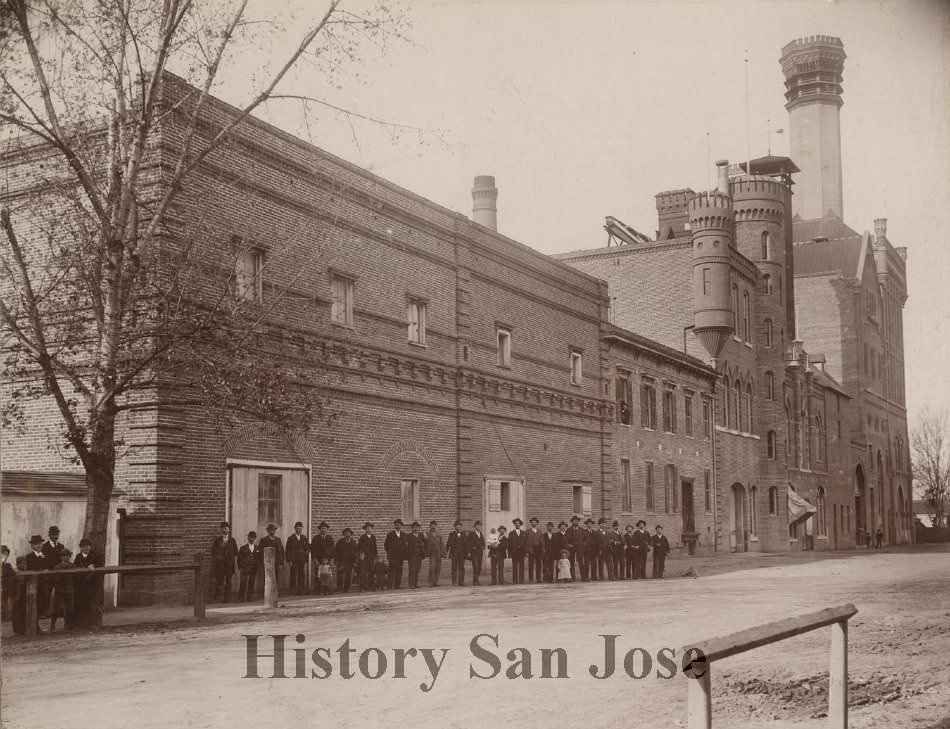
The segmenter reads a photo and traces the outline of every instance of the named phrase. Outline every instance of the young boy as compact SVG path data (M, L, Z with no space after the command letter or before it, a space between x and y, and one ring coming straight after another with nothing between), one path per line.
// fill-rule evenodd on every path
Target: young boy
M56 624L58 618L63 618L64 629L68 630L73 628L74 613L75 581L66 576L53 578L53 588L51 593L50 626L50 633L54 632ZM65 548L58 552L61 561L51 569L55 572L79 569L72 562L72 552Z
M375 582L377 591L382 591L389 588L389 567L384 557L380 555L377 559L374 568Z
M494 545L489 551L491 567L491 585L504 585L504 565L507 554L508 539L506 535L507 529L503 526L499 526L497 534L497 540Z
M237 562L240 578L238 594L238 602L252 601L254 589L258 572L258 565L262 562L261 553L256 544L257 535L255 531L249 531L247 535L247 542L238 550Z
M329 595L332 581L332 571L327 557L321 557L317 570L318 590L318 595Z
M568 550L562 550L557 565L557 580L559 584L564 584L572 582L571 569L571 564Z

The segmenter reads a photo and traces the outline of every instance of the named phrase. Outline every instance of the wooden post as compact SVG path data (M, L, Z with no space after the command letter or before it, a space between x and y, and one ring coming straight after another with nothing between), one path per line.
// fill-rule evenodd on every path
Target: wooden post
M37 634L38 622L38 605L39 577L36 575L30 575L27 579L25 597L26 601L25 610L25 636L33 637Z
M846 619L831 625L831 641L829 683L829 704L828 713L830 729L847 729L848 721L848 653L847 636L848 624Z
M265 605L270 608L276 608L278 601L278 591L276 561L276 551L274 547L265 547L263 556L264 558L264 591Z
M201 551L194 554L195 561L194 584L194 616L200 619L204 619L206 615L205 584L203 563Z
M712 729L711 682L710 674L711 662L706 661L702 664L706 670L701 676L689 679L688 694L688 729Z

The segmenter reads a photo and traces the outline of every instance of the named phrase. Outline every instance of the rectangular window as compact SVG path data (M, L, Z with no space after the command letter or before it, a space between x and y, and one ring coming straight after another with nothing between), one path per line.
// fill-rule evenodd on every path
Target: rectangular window
M354 284L353 280L336 274L331 274L331 322L340 325L353 326L353 298Z
M621 478L622 500L622 512L627 513L632 512L632 491L631 484L630 463L629 459L621 459Z
M711 400L707 398L703 398L702 406L703 412L703 428L704 438L708 440L712 435L712 404Z
M491 512L497 512L501 511L501 484L497 482L489 482L489 499L488 510Z
M582 355L580 352L572 351L570 357L571 385L580 385L582 378Z
M281 506L282 476L278 474L259 474L258 481L258 524L267 524L272 523L281 527Z
M704 512L708 514L712 512L712 498L711 477L711 473L708 469L704 471Z
M407 523L420 519L420 504L419 481L415 479L405 479L401 481L401 519Z
M673 390L669 389L665 389L663 393L663 413L664 431L670 433L676 433L676 417L675 398Z
M688 436L693 436L693 425L692 406L693 400L692 395L686 394L684 397L684 416L685 434Z
M507 367L511 367L511 332L505 329L499 328L497 331L497 362L498 366Z
M702 270L702 287L704 296L709 294L710 284L709 278L710 268L704 267Z
M591 486L585 485L575 485L573 488L573 496L574 512L579 514L588 515L592 513L592 509Z
M499 483L500 491L500 507L502 511L511 511L511 482L504 481Z
M235 288L237 297L243 301L261 303L263 299L262 276L264 252L260 249L251 247L243 250L237 255L235 270Z
M425 301L416 299L409 299L407 306L408 332L408 341L415 344L426 345L426 321L427 305Z
M646 511L650 513L655 513L655 495L654 472L654 464L648 461L645 465L645 481Z
M655 429L657 425L656 391L654 386L651 381L644 381L641 387L641 400L640 404L641 412L641 423L643 427Z
M630 373L622 370L618 369L616 383L617 411L617 418L619 423L625 425L631 425L632 415L632 387L630 379Z
M667 464L664 469L664 509L666 513L675 512L676 508L675 499L676 501L675 490L675 470L673 464Z

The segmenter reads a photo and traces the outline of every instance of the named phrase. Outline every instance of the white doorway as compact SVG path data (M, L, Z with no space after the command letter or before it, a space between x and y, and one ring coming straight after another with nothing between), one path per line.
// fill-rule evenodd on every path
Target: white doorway
M491 529L503 525L510 531L512 527L512 519L517 518L528 521L524 512L525 506L525 486L523 480L510 478L486 478L484 485L484 502L486 506L483 521L486 535Z

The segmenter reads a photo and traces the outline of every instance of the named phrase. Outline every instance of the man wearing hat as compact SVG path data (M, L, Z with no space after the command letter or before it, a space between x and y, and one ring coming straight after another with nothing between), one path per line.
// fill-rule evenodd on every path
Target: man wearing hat
M554 532L554 523L550 520L546 525L546 530L542 535L543 580L549 583L553 583L556 570L556 564L560 554L560 550L555 548L555 542L558 532Z
M220 534L214 538L211 548L212 567L215 578L215 585L214 594L211 602L229 602L232 576L235 569L235 562L238 551L236 542L230 534L230 524L223 520L220 524Z
M281 567L285 561L284 549L282 540L276 536L277 526L271 523L266 526L267 534L258 541L259 553L259 568L258 573L262 575L262 581L265 579L264 574L264 549L271 546L275 551L275 576L279 586L279 572Z
M297 521L294 525L294 532L286 539L285 552L286 558L290 566L290 587L295 590L296 595L300 595L306 593L307 571L308 567L307 562L309 555L309 538L303 532L303 522Z
M635 565L634 534L635 534L633 525L628 523L625 528L625 532L623 537L624 545L624 558L625 566L624 575L626 579L634 579L636 572Z
M585 540L585 551L586 571L585 578L593 581L597 581L603 578L603 570L602 555L607 546L606 535L602 525L591 518L587 518L584 525L588 530Z
M472 584L478 586L483 563L486 542L482 527L482 522L476 519L473 524L473 530L467 534L468 544L468 550L472 565Z
M31 535L30 542L30 552L26 555L24 569L34 571L42 571L47 569L47 561L42 549L44 541L41 535ZM15 604L13 622L15 631L21 634L25 633L26 619L26 584L24 581L19 587ZM37 599L36 630L37 634L42 632L39 627L39 616L47 611L48 597L47 582L40 576L38 584Z
M564 548L568 549L571 566L571 577L572 581L580 580L581 568L584 563L584 542L586 532L580 527L581 516L575 513L570 519L571 523L570 527L566 530L567 538L567 544Z
M261 549L256 543L257 535L255 531L249 531L247 535L247 542L238 550L237 564L240 577L238 595L238 602L250 601L253 597L254 588L261 559Z
M358 561L358 544L353 538L352 528L346 527L342 530L343 538L335 543L334 550L334 557L337 569L337 592L349 592L352 584L352 577Z
M429 587L438 587L439 583L442 561L445 551L443 539L439 531L437 521L430 521L429 532L426 538L426 546L429 562L429 570L428 579Z
M652 577L656 579L660 579L664 577L665 560L670 551L670 545L668 539L663 533L663 526L658 524L651 539L651 543L653 551Z
M462 529L462 521L457 519L453 524L454 530L449 535L446 542L446 548L447 554L451 560L451 577L453 586L464 586L465 572L465 563L469 554L469 550L468 539Z
M529 529L525 532L526 540L526 551L528 567L528 574L527 579L529 583L533 581L539 584L542 580L543 544L542 537L542 533L538 527L539 521L537 517L533 517L529 519Z
M407 535L403 530L404 524L401 519L395 519L393 530L388 533L384 542L384 546L389 564L389 588L392 590L401 588L403 564L407 557L408 549L408 542Z
M63 544L59 542L60 530L58 526L53 525L48 528L48 538L42 545L42 554L44 555L45 565L42 569L53 570L61 561L61 554L66 548ZM47 580L43 589L45 596L41 599L45 606L50 605L50 600L53 587L54 584L52 580ZM45 613L44 609L41 613Z
M329 524L325 521L321 521L318 527L318 534L314 535L311 541L310 547L313 569L316 570L320 563L321 559L326 559L328 564L334 560L334 540L329 533ZM337 573L339 578L339 569Z
M612 569L612 574L611 579L616 580L624 579L624 551L623 534L621 533L619 521L615 520L612 523L612 530L608 533L609 551L609 557L611 561Z
M425 537L421 531L421 524L417 521L413 521L410 527L411 531L407 536L408 583L409 589L417 589L419 574L421 570L421 565L426 553L425 544Z
M634 570L634 579L646 579L646 562L651 539L649 534L645 530L646 524L645 520L641 519L637 521L637 527L633 534Z
M582 581L590 581L591 575L596 573L596 565L597 545L594 527L596 522L591 516L584 520L583 539L583 545L582 552L583 556L580 562L581 577Z
M373 532L374 523L366 521L363 526L364 533L358 539L358 572L361 591L366 592L374 590L373 570L377 555L377 539Z
M524 568L527 549L527 538L525 533L522 529L523 521L517 517L511 521L514 527L508 536L507 552L511 559L512 567L512 584L524 584Z

